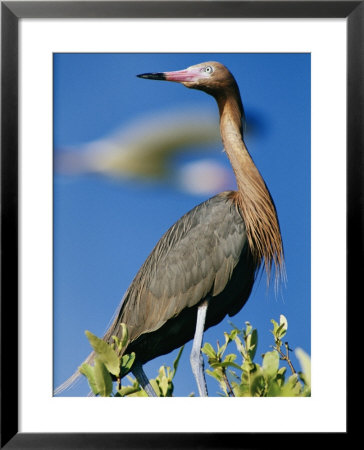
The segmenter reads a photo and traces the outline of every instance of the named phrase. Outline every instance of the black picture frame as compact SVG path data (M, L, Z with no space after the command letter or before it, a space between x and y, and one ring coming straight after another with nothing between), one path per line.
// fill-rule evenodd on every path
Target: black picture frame
M21 18L243 18L346 18L347 24L347 297L347 304L361 293L359 283L364 273L363 242L363 183L364 105L364 1L327 1L134 1L74 1L70 2L24 1L1 1L1 218L1 448L18 449L22 448L53 449L89 449L186 448L256 448L271 439L271 434L239 433L141 433L137 434L121 433L18 433L18 357L17 350L18 322L18 208L18 25ZM336 434L335 438L337 443L348 436L348 432ZM299 438L301 443L310 438L308 433ZM297 439L297 436L288 435L285 439ZM350 346L348 346L348 362L350 359Z

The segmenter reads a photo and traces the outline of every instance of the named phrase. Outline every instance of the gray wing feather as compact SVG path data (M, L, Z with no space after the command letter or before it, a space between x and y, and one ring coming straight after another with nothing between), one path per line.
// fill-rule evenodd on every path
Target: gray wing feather
M229 192L224 192L197 206L173 225L159 241L135 277L127 292L119 313L108 334L115 333L115 326L122 322L128 325L130 342L134 340L142 334L157 330L169 319L178 315L184 308L194 306L208 295L215 296L222 292L230 279L246 241L245 226Z

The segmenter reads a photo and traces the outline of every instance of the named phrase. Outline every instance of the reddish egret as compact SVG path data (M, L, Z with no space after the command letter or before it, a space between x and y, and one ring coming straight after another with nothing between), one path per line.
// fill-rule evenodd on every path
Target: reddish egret
M139 78L178 82L189 88L201 90L216 98L220 116L220 131L224 147L236 177L237 191L223 192L198 205L180 219L164 234L138 272L127 291L113 322L103 338L110 343L112 335L120 333L120 323L126 323L129 333L129 340L125 352L135 352L136 358L132 371L149 396L156 396L141 366L155 357L171 352L193 338L193 344L190 360L200 396L207 396L201 350L203 331L222 321L226 315L233 316L243 307L249 297L258 271L263 264L269 281L273 268L276 280L284 274L284 264L282 240L275 206L270 194L244 143L242 131L243 107L238 86L233 76L225 66L216 62L205 62L180 71L140 74ZM65 388L79 376L78 371L59 388ZM86 361L93 358L92 353Z

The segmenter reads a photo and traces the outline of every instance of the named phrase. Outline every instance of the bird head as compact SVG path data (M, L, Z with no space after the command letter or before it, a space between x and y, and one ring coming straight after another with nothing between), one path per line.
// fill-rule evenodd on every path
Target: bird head
M167 72L147 73L136 75L141 78L157 80L171 81L180 83L189 88L202 90L215 97L220 93L227 90L237 90L237 85L235 79L228 69L223 64L216 62L206 62L191 66L183 70Z

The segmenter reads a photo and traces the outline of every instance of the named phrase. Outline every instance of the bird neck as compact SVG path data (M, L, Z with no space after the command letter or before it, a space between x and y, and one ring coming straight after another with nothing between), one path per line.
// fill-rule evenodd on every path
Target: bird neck
M220 130L224 148L230 160L236 179L238 190L232 195L241 213L245 223L249 245L258 268L263 259L268 281L269 282L273 265L275 270L275 280L285 277L284 267L283 248L279 224L274 203L263 179L253 161L244 143L241 128L244 114L239 92L232 91L216 97L220 113Z

